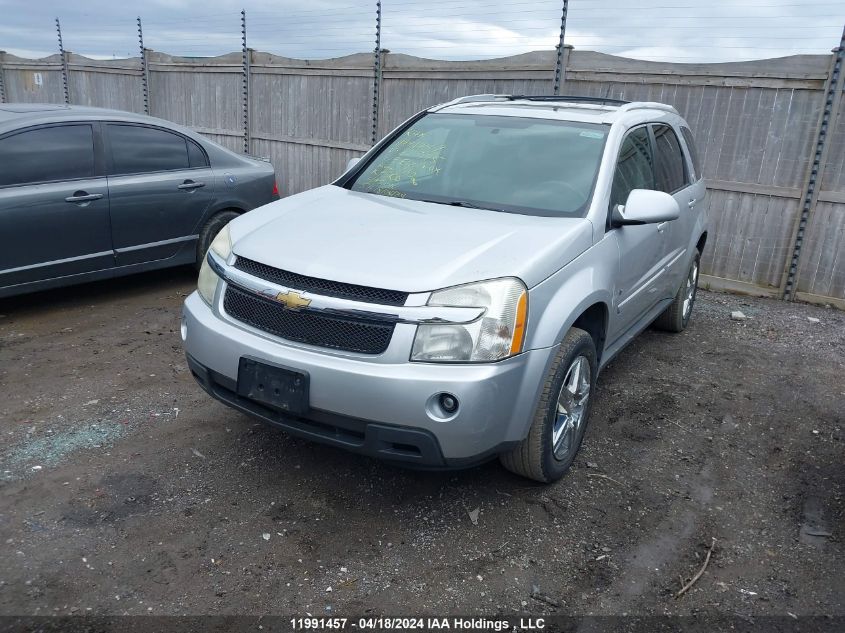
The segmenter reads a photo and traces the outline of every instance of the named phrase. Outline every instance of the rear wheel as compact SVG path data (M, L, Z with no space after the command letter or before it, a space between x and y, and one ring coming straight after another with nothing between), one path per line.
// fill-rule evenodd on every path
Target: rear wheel
M528 436L513 450L500 456L500 460L504 467L517 474L545 483L556 481L569 469L581 445L589 418L597 371L596 351L593 339L587 332L578 328L572 328L564 339L548 373Z
M197 245L196 267L198 271L203 261L212 242L219 232L234 218L238 217L239 213L232 210L227 210L218 213L211 217L200 232Z
M669 307L655 320L654 326L662 330L677 333L683 331L687 326L691 317L696 296L700 264L700 253L696 250L686 277Z

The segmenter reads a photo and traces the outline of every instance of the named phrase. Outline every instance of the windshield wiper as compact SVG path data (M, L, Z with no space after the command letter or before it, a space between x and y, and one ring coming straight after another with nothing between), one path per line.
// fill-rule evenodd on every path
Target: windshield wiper
M483 210L497 211L501 212L503 210L497 208L482 206L466 200L439 200L423 199L420 201L426 202L458 207Z

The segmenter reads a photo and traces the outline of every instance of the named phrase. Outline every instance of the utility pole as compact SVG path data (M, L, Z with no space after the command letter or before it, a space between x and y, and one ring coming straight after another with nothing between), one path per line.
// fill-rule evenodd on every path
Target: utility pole
M249 119L250 101L250 72L251 54L247 44L246 17L245 10L241 10L241 17L242 55L242 112L243 134L243 150L246 155L250 152L250 123Z
M562 0L562 8L559 41L557 48L556 63L553 87L553 95L559 95L561 86L565 81L565 70L563 61L565 35L568 6L568 0Z
M374 77L373 100L372 123L372 130L371 141L374 146L378 138L379 103L380 95L381 73L381 49L380 45L381 33L381 0L377 0L376 23L376 33L374 55Z
M4 78L4 72L2 63L5 56L5 52L0 49L0 103L6 103L6 98Z
M783 292L783 299L789 301L795 297L802 247L809 218L817 203L821 177L829 151L830 144L828 140L833 122L833 114L841 105L841 99L845 77L843 66L845 62L845 29L844 27L839 46L833 50L834 54L830 72L824 90L824 102L821 117L818 125L811 165L805 181L801 201L801 213L798 224L793 235L793 251L787 272L787 276Z
M143 103L144 113L148 115L150 114L149 94L149 81L147 60L146 51L144 44L141 18L140 15L137 19L138 37L139 41L140 53L142 87L143 95Z
M68 74L69 73L66 53L64 49L59 17L55 18L58 40L58 44L62 65L63 94L65 105L70 103L69 97Z

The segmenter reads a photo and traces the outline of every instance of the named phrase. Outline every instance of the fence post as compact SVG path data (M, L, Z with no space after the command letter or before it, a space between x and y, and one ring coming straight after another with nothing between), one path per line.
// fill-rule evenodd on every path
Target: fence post
M143 103L144 113L148 115L150 114L149 100L149 82L146 50L144 46L142 26L142 22L140 16L137 19L140 54L141 72Z
M246 155L250 152L250 127L249 116L250 112L251 56L251 52L247 45L246 17L245 10L241 10L242 59L242 105L243 139L243 150Z
M5 51L0 51L0 103L6 103L6 93L5 88L4 73L3 62L5 58Z
M843 89L843 65L845 65L845 27L838 47L834 50L834 54L824 90L824 101L816 133L814 152L802 190L800 218L793 232L792 241L793 249L783 290L783 300L791 301L795 295L801 255L806 227L809 219L817 204L819 186L829 150L828 138L833 118L833 114L839 106Z
M374 146L378 138L379 109L380 91L382 78L381 67L381 49L380 45L381 33L381 0L377 0L376 15L376 33L374 53L374 77L372 121L372 128L371 141Z
M68 69L67 56L63 46L63 42L59 18L55 18L58 40L58 44L62 65L62 78L63 84L64 104L70 104L69 96L68 75L69 70Z
M553 87L553 95L559 95L561 86L565 81L564 46L565 35L568 5L568 0L562 0L562 6L561 21L559 38L559 42L557 46L556 63Z

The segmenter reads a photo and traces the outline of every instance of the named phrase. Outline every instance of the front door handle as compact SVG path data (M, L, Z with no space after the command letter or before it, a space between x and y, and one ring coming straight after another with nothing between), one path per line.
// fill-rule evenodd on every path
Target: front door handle
M182 184L178 185L178 189L183 190L187 190L191 191L205 186L205 183L199 182L195 182L191 180L185 180Z
M69 203L85 203L103 198L103 194L89 194L84 191L76 191L73 195L65 198L65 201Z
M697 203L697 199L693 199L690 199L688 203L688 207L691 209L694 208L695 204Z
M657 231L662 233L665 229L668 223L668 221L664 221L664 222L657 224Z

